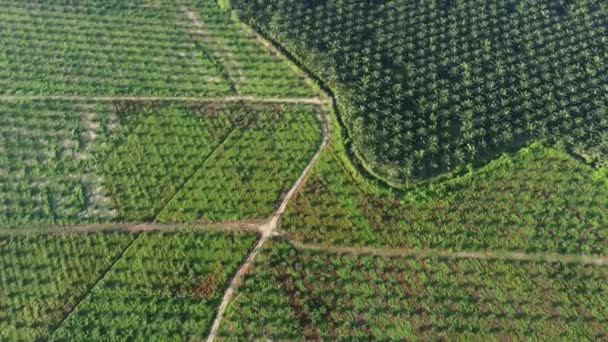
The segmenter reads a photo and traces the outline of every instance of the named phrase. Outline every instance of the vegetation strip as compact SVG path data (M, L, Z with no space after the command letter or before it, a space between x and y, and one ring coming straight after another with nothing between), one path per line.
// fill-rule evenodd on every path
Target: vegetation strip
M435 249L398 249L384 248L362 247L337 247L303 243L293 240L287 239L295 248L301 250L335 254L368 255L387 257L399 257L412 256L425 258L430 257L435 257L455 259L503 260L510 261L531 261L552 263L581 264L600 266L608 265L608 256L604 255L582 255L550 253L528 253L513 251L454 251Z
M200 103L213 102L223 103L238 102L282 103L325 105L331 102L318 97L292 98L263 97L253 96L235 96L213 97L182 97L178 96L174 97L170 96L68 96L54 95L8 96L0 95L0 101L12 101L49 100L84 101L96 101L100 102L123 101L145 102L158 101L171 101L196 102Z
M239 294L228 310L219 336L226 340L275 340L279 341L338 340L478 340L541 339L550 335L549 340L606 340L606 319L604 300L607 289L605 282L608 270L606 266L503 260L465 259L452 259L435 256L422 257L408 256L393 258L369 255L332 254L300 250L280 239L274 239L269 242L257 261L255 267L239 289Z
M164 336L169 340L201 340L205 338L224 290L233 274L258 241L258 235L247 233L225 234L221 232L158 232L143 234L115 265L76 310L52 336L52 340L59 341L108 339L113 340L138 340L150 336Z

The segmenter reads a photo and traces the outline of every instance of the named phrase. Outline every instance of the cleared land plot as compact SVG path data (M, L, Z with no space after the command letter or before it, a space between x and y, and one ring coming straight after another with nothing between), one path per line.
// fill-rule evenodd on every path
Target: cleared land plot
M558 148L549 148L536 144L512 155L505 156L470 174L400 195L389 196L377 195L350 171L335 147L320 160L303 189L290 204L280 227L294 238L304 242L337 245L379 246L407 248L434 248L464 250L505 250L583 254L608 254L608 183L605 171L599 171L573 158Z
M5 238L0 237L0 340L34 340L48 338L49 330L67 314L95 283L100 275L107 270L134 238L133 234L92 234L49 236L42 235L21 237Z
M32 224L67 224L122 221L152 221L162 212L162 221L189 221L203 219L210 221L262 218L269 216L284 190L289 188L318 146L322 135L318 107L314 105L284 104L246 104L239 102L184 102L176 101L158 102L116 101L89 102L53 100L0 102L0 148L3 152L0 159L0 224L4 226L26 226Z
M600 340L608 337L608 308L606 304L608 268L570 264L489 260L456 260L444 258L389 258L315 253L300 251L283 242L274 242L262 255L256 267L240 289L236 300L229 308L220 333L226 340L268 338L275 340L334 340L338 339L417 340L453 339L476 340L533 339L537 338L555 340Z
M152 338L156 340L202 340L206 335L224 290L232 275L258 239L255 234L227 234L218 232L200 233L184 233L166 232L162 233L147 233L140 235L120 259L50 338L58 341L124 339L140 340Z

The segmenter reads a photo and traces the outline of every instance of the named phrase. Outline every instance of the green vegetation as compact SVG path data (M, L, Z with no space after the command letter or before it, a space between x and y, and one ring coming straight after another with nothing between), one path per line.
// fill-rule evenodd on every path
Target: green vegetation
M236 270L258 238L252 234L200 233L190 232L186 233L166 232L140 235L119 260L52 336L51 340L61 341L123 339L138 340L150 338L164 340L201 340L206 336L225 287Z
M111 137L118 125L118 119L113 115L109 104L78 103L65 101L27 101L23 102L0 102L0 226L21 225L29 223L55 223L62 224L79 221L86 221L94 218L98 220L112 220L116 214L106 191L101 187L103 180L94 170L95 163L111 146Z
M204 219L214 221L248 218L263 218L270 214L282 194L298 176L318 146L321 136L318 108L314 106L229 103L186 104L166 102L115 102L111 105L89 102L53 100L0 103L0 134L4 137L0 162L0 224L6 226L23 226L31 223L66 224L119 220L134 221L154 220L161 211L163 220L178 221Z
M353 149L375 173L395 183L406 185L415 180L458 169L539 138L564 139L570 148L591 161L601 163L606 161L608 138L606 134L608 99L606 88L608 84L608 3L602 0L509 0L489 2L485 0L441 1L382 0L370 2L358 1L281 0L261 1L238 0L233 2L242 18L278 41L332 88L338 97L342 117L349 131Z
M401 195L380 195L359 179L355 179L335 146L319 161L304 188L293 200L287 210L281 228L298 240L333 245L367 245L412 248L437 248L463 250L517 250L531 252L585 253L602 254L608 253L608 196L608 179L605 172L598 171L574 159L560 150L536 144L515 154L504 156L482 168L460 177L416 189Z
M371 1L349 0L56 0L34 1L0 0L0 239L0 340L100 341L105 340L203 340L208 334L225 292L230 300L218 338L229 340L608 340L608 134L608 3L602 0L385 0ZM293 185L322 143L325 119L330 122L330 141L301 184ZM314 87L282 53L291 54L321 82ZM237 19L242 18L282 45L280 52ZM328 105L318 86L332 88L337 107ZM292 188L286 211L276 211L284 196Z
M308 340L482 340L599 340L608 338L608 308L605 300L608 290L605 280L608 275L608 268L570 264L515 261L427 258L390 258L312 253L293 249L288 243L275 242L260 259L255 269L247 279L236 300L229 309L220 333L228 340L249 340L257 338L279 340L303 339Z
M304 80L304 76L290 68L284 59L264 47L263 42L257 40L253 32L245 31L243 26L239 21L234 19L229 12L221 10L216 1L204 0L187 7L199 15L200 29L205 44L221 62L235 83L236 90L240 94L250 94L280 97L303 97L315 95L312 88Z
M257 235L242 233L229 234L218 232L183 232L170 231L159 233L142 233L138 235L123 233L80 233L60 235L42 235L0 238L0 340L95 340L151 337L186 340L205 336L226 285L257 239Z
M104 184L109 191L119 211L119 218L132 221L143 220L153 220L158 213L188 179L209 157L223 142L231 132L239 126L243 127L242 123L248 116L240 105L218 107L215 103L194 108L182 105L154 106L146 106L131 113L119 113L122 117L132 115L140 120L132 120L130 133L118 147L112 151L99 167L105 180Z
M163 7L143 6L144 1L133 1L126 5L117 0L105 4L89 1L81 2L77 5L64 1L27 2L10 0L1 0L0 5L4 9L0 15L1 22L0 39L3 43L0 49L0 93L20 95L134 95L211 96L233 93L230 84L209 52L199 45L197 36L188 33L188 24L177 10Z
M121 95L154 96L220 96L234 93L267 96L305 96L314 94L309 85L280 58L264 48L259 42L226 12L220 10L216 2L212 0L186 1L112 1L108 2L84 1L77 3L62 1L27 2L11 0L1 0L0 5L5 9L0 15L2 26L0 33L0 95L79 95L96 96Z
M295 106L285 106L280 107L250 108L249 121L247 126L231 135L214 153L173 198L157 218L161 221L174 221L181 222L202 219L206 221L234 220L252 218L265 218L271 215L276 206L281 195L291 187L317 149L321 139L320 114L316 107L299 105Z
M129 245L135 236L128 234L87 234L52 236L43 235L19 237L0 237L0 340L34 340L47 338L51 328L60 321L65 314L70 311L95 283L100 275L105 272L120 255L121 251Z
M315 95L313 88L282 58L263 46L255 36L213 0L147 1L83 1L76 3L60 0L27 3L11 0L0 0L0 6L7 9L0 14L0 97L0 133L0 226L15 226L125 221L133 222L154 220L162 210L164 220L220 220L263 217L269 214L290 181L295 180L321 136L315 109L287 105L281 108L209 100L203 104L180 101L183 97L250 95L262 97L303 97ZM119 96L112 101L93 97L104 97ZM138 97L160 97L157 101ZM66 100L56 96L76 96ZM186 193L178 194L184 185Z

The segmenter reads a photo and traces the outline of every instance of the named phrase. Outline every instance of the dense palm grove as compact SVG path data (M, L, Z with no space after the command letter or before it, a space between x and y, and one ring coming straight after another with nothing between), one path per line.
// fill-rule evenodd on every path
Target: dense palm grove
M403 0L360 1L290 0L251 1L239 0L237 5L242 18L279 41L332 88L338 97L344 120L350 132L353 150L378 174L395 182L404 183L458 168L481 158L494 157L502 151L523 145L534 138L565 139L573 150L590 161L605 162L608 140L605 130L608 125L607 111L608 3L603 0L437 0L433 1Z

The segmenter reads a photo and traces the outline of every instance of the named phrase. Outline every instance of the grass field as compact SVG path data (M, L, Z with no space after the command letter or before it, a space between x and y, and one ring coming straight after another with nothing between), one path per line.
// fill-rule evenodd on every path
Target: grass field
M607 316L608 312L604 298L608 291L604 281L608 275L608 268L573 264L513 261L407 257L393 258L328 254L295 250L287 243L275 241L261 257L255 269L246 280L239 296L229 309L221 334L225 340L248 340L262 338L278 340L437 340L509 340L513 339L590 340L606 339L608 332Z

